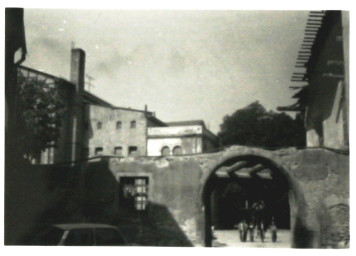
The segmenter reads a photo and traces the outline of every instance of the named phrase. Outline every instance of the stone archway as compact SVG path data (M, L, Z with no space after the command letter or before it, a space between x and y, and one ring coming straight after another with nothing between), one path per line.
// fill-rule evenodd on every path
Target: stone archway
M202 236L204 240L204 245L209 247L212 246L212 236L211 227L212 219L210 195L214 186L214 181L216 181L216 177L244 178L249 178L261 181L265 179L276 181L277 183L285 185L288 196L289 208L290 212L289 214L291 234L292 234L290 244L293 247L311 247L307 232L303 226L303 219L299 216L303 216L305 201L302 193L297 181L296 182L280 161L270 154L267 150L265 154L242 154L237 152L228 154L224 157L207 173L202 177L203 185L201 196L203 204L204 214L204 230ZM300 237L304 238L306 239L300 239Z

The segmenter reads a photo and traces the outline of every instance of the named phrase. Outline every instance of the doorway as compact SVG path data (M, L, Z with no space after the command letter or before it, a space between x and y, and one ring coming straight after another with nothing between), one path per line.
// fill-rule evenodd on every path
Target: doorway
M257 156L242 156L229 159L215 169L208 178L204 188L203 197L205 212L205 246L212 247L259 247L286 248L291 247L291 218L289 202L290 186L289 182L283 171L279 168L271 161L265 158ZM253 234L252 237L248 236L245 241L240 237L241 223L245 223L245 227L250 227L248 233ZM259 211L255 209L259 201L264 206ZM277 238L273 242L273 231L277 228Z

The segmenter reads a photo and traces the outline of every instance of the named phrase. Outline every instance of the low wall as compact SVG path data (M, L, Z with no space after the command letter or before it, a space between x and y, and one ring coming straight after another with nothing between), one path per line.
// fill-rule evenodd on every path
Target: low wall
M347 247L349 238L349 156L323 149L308 149L298 150L293 148L275 151L269 151L257 148L239 147L233 147L223 152L190 156L172 157L124 159L111 158L108 167L118 183L122 175L150 174L152 179L150 187L151 191L149 198L150 204L160 205L166 208L177 225L177 232L184 234L191 244L197 246L203 246L206 233L205 226L203 197L204 187L209 177L221 163L237 156L257 156L270 160L285 175L289 183L290 191L290 200L292 231L292 239L291 243L293 247ZM161 228L165 229L165 222L162 218L155 228L159 230ZM175 241L169 241L169 244L174 245Z
M349 235L349 156L324 149L308 149L298 150L293 148L275 151L269 151L257 148L241 147L232 147L222 152L189 156L149 157L123 158L105 157L96 162L75 167L35 166L24 163L19 163L6 166L5 185L5 245L18 244L21 238L37 226L48 223L75 221L88 221L110 223L121 227L130 242L146 245L169 246L204 246L209 235L204 202L207 181L222 163L238 157L253 156L271 162L287 180L289 189L289 199L291 218L292 246L306 248L348 247ZM148 202L147 211L139 213L130 211L122 206L120 186L125 177L146 177L148 181Z

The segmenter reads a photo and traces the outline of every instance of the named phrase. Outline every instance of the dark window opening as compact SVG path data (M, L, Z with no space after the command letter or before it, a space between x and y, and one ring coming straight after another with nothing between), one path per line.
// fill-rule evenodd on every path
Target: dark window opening
M121 129L122 127L122 122L121 121L117 121L116 124L116 129Z
M103 153L103 147L96 147L95 150L95 155L102 155Z
M120 156L124 155L123 154L122 147L115 147L114 150L114 154Z
M136 121L131 121L130 126L130 128L136 128Z
M98 122L97 125L97 129L102 129L102 122Z
M137 156L138 155L138 151L137 146L130 146L129 149L129 155L132 156Z

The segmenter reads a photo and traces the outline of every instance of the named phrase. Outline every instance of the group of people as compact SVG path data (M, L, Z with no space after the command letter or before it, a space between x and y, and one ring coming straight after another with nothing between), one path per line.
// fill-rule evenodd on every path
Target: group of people
M248 207L248 201L246 201L246 205L244 209L242 218L237 226L239 231L241 241L244 242L247 240L248 233L250 241L253 241L255 234L260 237L262 242L264 241L265 233L267 228L266 227L264 221L265 204L263 200L259 200L254 202L251 207ZM272 233L272 241L275 242L277 238L277 228L274 221L273 217L271 222L270 229ZM256 228L257 232L255 233Z

